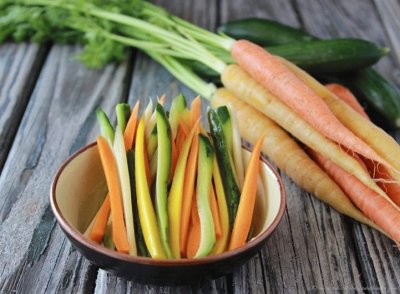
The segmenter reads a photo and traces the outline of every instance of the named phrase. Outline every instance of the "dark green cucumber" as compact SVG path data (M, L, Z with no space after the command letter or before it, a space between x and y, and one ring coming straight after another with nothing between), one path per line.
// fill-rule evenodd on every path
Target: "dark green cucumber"
M114 141L115 131L110 122L107 116L104 111L100 108L99 107L96 111L96 116L100 126L101 131L101 135L108 141L108 143L112 145Z
M197 207L199 215L201 232L200 240L198 249L194 258L204 257L209 255L213 248L216 240L213 217L212 215L210 203L210 192L212 177L214 155L214 151L211 142L207 136L200 134L199 139L198 169L197 172L196 199Z
M138 209L136 196L135 179L135 171L134 173L135 165L135 158L133 150L127 150L127 158L129 174L130 177L132 204L135 232L135 236L138 253L142 256L150 257L150 255L146 246L140 222Z
M224 136L223 127L222 123L216 111L212 109L208 111L208 117L210 129L214 144L217 157L218 164L220 168L228 208L229 220L232 229L238 207L240 195L240 191L235 177L234 168L231 161L230 157L227 143Z
M228 22L219 27L218 31L234 38L235 39L245 39L261 45L278 45L315 40L318 39L302 31L272 20L257 18L247 18Z
M162 243L165 252L168 258L172 258L172 254L169 242L167 202L168 190L168 181L170 172L172 147L171 144L171 131L167 116L161 104L157 103L156 109L157 131L157 141L158 145L157 152L157 165L156 182L155 205L159 230Z
M126 103L119 103L118 105L117 103L116 110L117 120L118 126L120 126L122 131L124 131L126 127L126 125L130 115L130 105Z
M233 137L232 128L232 122L228 108L226 106L222 106L215 109L215 110L218 116L221 123L222 128L230 155L233 149L233 140L232 135Z
M350 38L339 38L341 39L320 40L269 47L266 48L270 53L284 58L292 62L303 69L313 73L332 73L353 71L361 69L376 63L378 60L388 52L387 48L381 48L370 42L365 40Z
M400 127L400 89L396 86L387 80L375 70L371 68L368 68L349 75L344 78L344 84L349 87L352 92L358 97L361 98L374 108L374 110L384 117L387 122L393 127Z

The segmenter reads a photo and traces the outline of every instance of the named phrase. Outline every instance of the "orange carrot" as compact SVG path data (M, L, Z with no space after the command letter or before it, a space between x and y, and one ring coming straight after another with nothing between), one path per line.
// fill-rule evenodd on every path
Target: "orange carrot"
M368 116L361 105L360 104L355 96L351 93L349 89L339 84L333 83L325 85L325 87L341 99L361 115L369 120Z
M135 140L136 130L138 122L138 115L140 103L140 101L137 101L132 111L124 132L124 138L126 150L132 149Z
M396 205L400 207L400 184L394 182L393 178L386 169L382 166L380 166L373 161L368 159L363 158L364 163L371 176L375 179L379 179L384 180L377 183L379 187L383 190ZM345 102L362 116L369 120L368 116L354 95L346 88L338 84L330 84L325 86L339 98Z
M268 90L279 98L302 117L316 129L327 137L340 144L366 157L381 163L389 167L393 167L369 146L344 126L332 112L324 101L305 83L292 72L281 60L267 52L265 49L246 40L239 40L234 43L231 53L233 57L241 67Z
M112 224L113 236L113 240L118 252L129 253L129 246L126 233L126 229L124 219L123 209L122 202L122 195L117 168L114 156L112 151L105 138L98 136L97 140L97 144L106 180L109 191L110 199L111 211L113 219Z
M108 217L110 213L111 208L110 204L109 195L108 193L102 204L95 217L95 220L91 229L89 233L89 239L99 243L102 241L105 233Z
M186 248L189 224L192 204L193 198L193 193L195 184L197 167L198 148L199 146L197 132L193 138L193 139L186 167L182 199L181 225L180 236L180 246L181 254L186 254Z
M248 236L251 224L254 208L256 198L257 188L257 181L259 172L260 164L260 154L261 150L264 140L265 136L261 136L258 140L254 147L246 172L238 209L232 232L232 233L228 249L232 250L241 246L245 244Z
M198 96L192 101L191 106L191 112L190 123L190 127L193 127L196 123L201 117L201 100L200 96Z
M215 231L216 239L220 239L222 235L222 228L221 219L219 214L219 210L217 202L216 196L213 185L211 185L210 190L210 203L213 219L214 223L214 227Z
M197 206L196 201L192 201L191 216L190 230L189 232L187 244L187 252L186 254L187 258L192 258L195 256L199 246L200 242L200 221L197 209ZM195 195L193 195L194 199Z
M383 197L367 187L356 178L346 172L338 166L314 151L310 151L310 153L313 158L329 175L342 189L346 194L361 211L374 222L396 242L400 244L400 211L392 204Z

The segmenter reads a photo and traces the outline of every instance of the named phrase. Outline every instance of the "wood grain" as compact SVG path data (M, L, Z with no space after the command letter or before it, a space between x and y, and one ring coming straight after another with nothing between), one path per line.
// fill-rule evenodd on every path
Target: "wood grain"
M0 194L2 198L0 205L0 215L2 220L0 228L0 293L45 293L64 292L73 293L94 288L94 278L93 271L97 271L73 249L55 222L49 206L49 197L48 193L53 175L62 161L77 148L94 139L98 131L95 121L94 110L101 105L107 113L113 113L113 106L121 99L122 84L127 68L126 63L119 66L110 65L100 71L89 70L72 58L78 51L78 47L54 46L51 51L42 70L10 152L0 180Z
M7 43L0 46L0 138L0 175L6 159L21 120L34 85L46 55L47 50L45 46L40 47L35 44L29 44L25 43L19 44Z

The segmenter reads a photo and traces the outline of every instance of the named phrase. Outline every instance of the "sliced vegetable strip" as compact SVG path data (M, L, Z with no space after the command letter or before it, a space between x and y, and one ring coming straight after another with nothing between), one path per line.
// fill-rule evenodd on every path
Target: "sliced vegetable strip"
M193 258L195 255L199 247L200 241L200 221L198 213L196 201L193 201L192 204L191 211L191 215L190 228L188 237L187 248L186 256L189 258ZM192 196L195 197L195 191Z
M210 194L212 174L212 168L214 157L214 152L210 140L205 135L201 134L199 136L198 172L196 195L196 199L200 222L200 240L199 247L196 253L195 258L207 256L212 250L216 240L213 217L210 205Z
M124 140L121 127L119 124L116 129L114 143L114 152L117 165L121 187L122 197L123 202L124 216L126 227L129 246L129 251L130 255L136 256L137 254L135 235L134 223L132 205L132 201L130 181L129 172L127 162L126 152Z
M182 255L186 254L187 237L188 235L190 218L193 199L193 194L195 190L196 174L197 170L198 148L199 144L198 139L198 131L196 131L193 138L187 163L184 182L182 198L182 211L181 216L180 239L180 249Z
M254 147L246 172L244 183L240 199L238 210L233 229L229 245L229 250L235 249L245 244L249 233L255 204L257 189L257 181L259 172L260 164L260 154L263 142L264 142L264 135L258 139L258 140Z
M140 105L140 101L137 101L132 111L124 132L124 138L126 150L132 149L135 140L136 130L138 122L138 114Z
M168 193L168 181L171 163L171 132L168 120L163 108L160 104L157 103L156 110L157 132L157 140L158 144L157 153L157 165L156 184L155 203L159 230L163 247L168 258L172 258L172 252L169 244L168 225L167 199Z
M111 212L113 216L112 226L113 232L113 240L116 247L119 252L125 253L129 253L129 245L126 233L126 229L124 219L122 200L122 194L118 174L117 166L112 151L105 138L99 135L97 139L97 144L106 179L109 191L111 208Z
M222 228L221 221L219 213L218 205L217 203L216 196L213 185L211 183L210 190L210 206L212 214L214 225L215 235L217 240L221 238L222 232Z
M103 239L105 232L108 218L110 214L111 208L109 196L109 194L108 193L102 204L95 217L95 220L92 226L88 235L88 238L98 243L101 243Z
M144 155L147 154L144 143L145 137L145 131L144 118L142 118L139 123L137 133L135 155L135 173L136 193L139 215L140 220L146 245L152 258L166 258L158 231L158 230L156 217L151 199L146 175L145 160Z
M213 166L213 179L218 206L220 219L221 223L221 237L217 240L212 252L212 254L218 254L224 252L227 246L230 232L229 222L229 218L227 205L224 191L221 177L217 161L218 160L214 159Z
M169 236L170 244L172 252L174 258L180 258L180 239L182 203L182 197L186 168L187 160L189 153L190 147L195 133L196 127L194 127L185 141L180 152L175 171L172 183L169 194L168 201L169 229Z

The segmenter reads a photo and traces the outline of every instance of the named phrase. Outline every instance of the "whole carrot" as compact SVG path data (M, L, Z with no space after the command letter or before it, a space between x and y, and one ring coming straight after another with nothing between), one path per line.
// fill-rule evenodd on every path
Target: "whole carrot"
M400 184L395 182L393 178L386 169L385 167L381 166L370 160L364 158L363 161L367 169L372 177L379 180L377 184L382 188L393 202L400 208ZM365 112L355 96L346 88L338 84L330 84L325 87L350 106L362 116L369 120L368 116Z
M281 100L302 117L317 130L327 137L340 144L366 157L390 167L391 165L374 150L344 126L332 112L320 96L305 83L294 74L280 59L269 53L263 48L251 42L244 40L239 40L234 43L231 52L232 56L243 69L250 74L253 78Z
M400 243L400 213L399 209L387 201L386 199L364 185L357 179L330 161L314 151L310 151L312 157L329 175L343 190L346 194L364 214L368 217L393 239L395 242Z
M367 171L360 166L359 162L344 152L338 145L327 138L320 133L282 102L255 81L237 65L230 65L225 70L221 77L222 81L226 88L234 93L236 97L244 101L264 114L277 123L306 145L322 154L333 161L344 169L358 178L369 187L379 193L384 194L381 190L371 178Z

